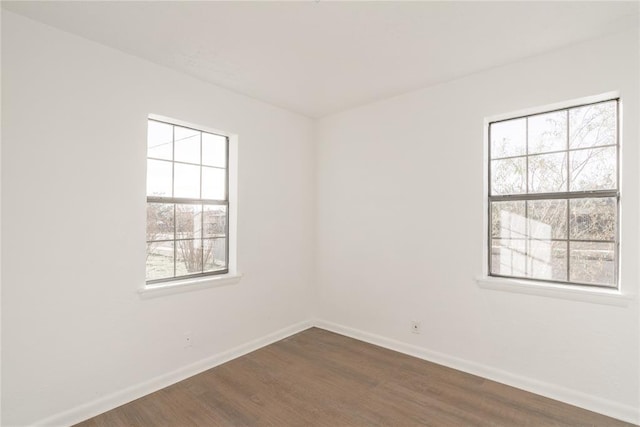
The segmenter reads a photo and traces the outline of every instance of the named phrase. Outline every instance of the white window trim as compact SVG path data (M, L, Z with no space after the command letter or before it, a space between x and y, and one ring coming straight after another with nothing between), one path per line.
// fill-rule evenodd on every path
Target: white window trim
M189 292L204 289L224 286L236 284L240 281L243 275L237 272L218 275L214 275L195 278L171 281L150 286L146 285L142 288L138 290L140 297L146 299L186 292Z
M475 279L478 285L481 289L547 297L623 307L627 307L634 299L633 296L625 294L617 290L583 286L569 285L561 285L550 282L497 277L483 275Z
M618 289L612 289L566 284L558 284L542 280L520 279L490 276L488 270L488 259L489 255L488 246L489 209L488 192L489 178L488 173L489 147L488 129L491 122L508 119L514 117L531 115L559 109L569 108L575 105L593 103L621 97L618 91L605 93L517 111L508 113L485 117L483 127L483 216L482 243L483 247L482 268L482 274L475 279L480 288L489 290L548 297L624 307L634 300L636 296L624 292L622 273L619 277ZM623 136L622 127L622 100L620 100L619 130L619 147L621 154L623 145L622 140ZM618 262L622 259L624 243L621 238L620 245L620 258ZM619 218L620 235L622 236L623 214ZM621 178L619 188L621 192L623 183ZM619 268L620 273L623 268Z
M141 298L151 298L179 293L235 284L239 282L243 276L238 269L237 248L238 178L238 135L160 115L150 114L147 118L170 123L180 126L185 126L228 137L228 199L229 206L228 229L228 274L211 275L193 278L180 279L147 285L146 280L137 291Z

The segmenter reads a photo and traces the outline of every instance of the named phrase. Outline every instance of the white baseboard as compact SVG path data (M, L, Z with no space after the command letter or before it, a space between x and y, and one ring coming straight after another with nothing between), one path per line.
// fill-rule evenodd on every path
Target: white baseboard
M317 327L323 329L409 355L498 382L579 407L628 422L636 424L640 424L640 416L639 409L587 394L579 391L521 376L482 364L433 351L360 330L322 320L316 319L312 324Z
M495 368L398 341L360 330L317 319L300 322L239 346L168 373L138 384L36 422L35 426L69 426L105 412L171 385L202 372L307 329L313 326L386 348L495 381L625 421L638 424L640 420L638 408L621 404L560 386L517 375Z
M313 326L311 321L303 321L231 349L214 355L168 373L156 377L144 382L116 392L71 409L52 416L34 423L35 426L69 426L80 422L164 388L190 377L275 342L307 329Z

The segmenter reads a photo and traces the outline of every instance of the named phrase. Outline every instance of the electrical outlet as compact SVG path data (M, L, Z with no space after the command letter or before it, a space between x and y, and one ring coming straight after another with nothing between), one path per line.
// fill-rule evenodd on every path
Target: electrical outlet
M193 337L191 332L187 332L184 334L183 341L184 348L191 348L193 345Z
M413 320L415 321L411 321L411 332L415 334L420 334L421 332L421 326L420 322Z

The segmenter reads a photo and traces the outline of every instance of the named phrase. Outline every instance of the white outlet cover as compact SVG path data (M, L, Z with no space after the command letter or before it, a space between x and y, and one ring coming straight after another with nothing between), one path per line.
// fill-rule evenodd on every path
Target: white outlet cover
M192 347L193 341L192 333L188 332L190 333L185 333L183 339L183 343L185 348Z
M411 331L416 334L419 334L421 329L421 325L420 322L414 321L412 321L411 324Z

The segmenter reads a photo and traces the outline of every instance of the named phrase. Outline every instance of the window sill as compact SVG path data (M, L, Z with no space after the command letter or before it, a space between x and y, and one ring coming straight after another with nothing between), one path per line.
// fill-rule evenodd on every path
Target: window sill
M222 275L202 277L197 278L180 280L152 285L146 285L137 291L141 298L145 299L180 293L189 292L203 289L230 285L238 283L242 277L242 273L231 273Z
M480 288L501 291L562 299L622 307L627 307L630 302L634 300L633 296L624 294L618 290L611 289L593 288L581 286L559 285L547 282L539 281L517 280L517 279L482 276L476 279Z

